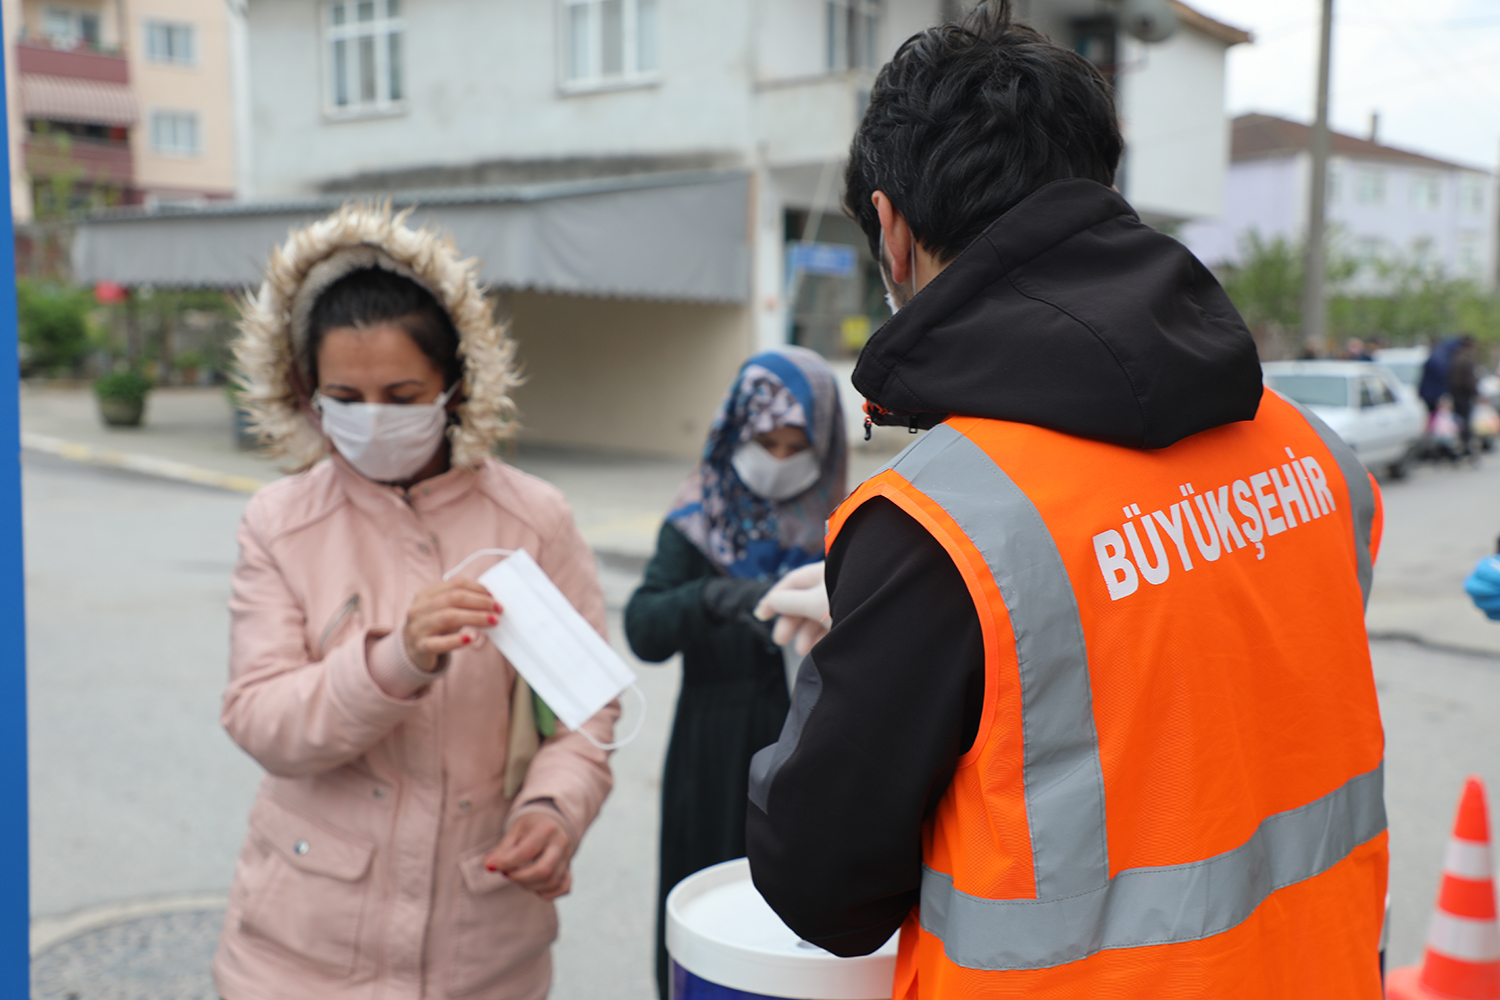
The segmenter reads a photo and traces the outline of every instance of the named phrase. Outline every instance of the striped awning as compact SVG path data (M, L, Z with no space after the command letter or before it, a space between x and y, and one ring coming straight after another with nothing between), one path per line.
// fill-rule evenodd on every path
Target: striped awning
M20 74L21 104L24 116L31 119L123 127L134 125L139 117L137 102L128 85L110 82L37 74Z

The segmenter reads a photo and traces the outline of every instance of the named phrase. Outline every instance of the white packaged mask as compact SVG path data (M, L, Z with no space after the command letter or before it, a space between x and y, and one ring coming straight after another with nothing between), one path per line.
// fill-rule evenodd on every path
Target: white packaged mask
M741 443L734 451L731 464L743 483L756 494L771 500L785 500L796 496L808 489L819 479L820 471L817 459L810 447L783 459L776 458L756 440Z
M378 482L402 481L411 478L427 464L441 445L447 419L446 404L459 387L456 383L433 402L426 404L393 404L338 401L319 393L314 396L314 404L321 415L322 428L342 456L365 477Z
M480 549L444 575L449 579L475 558L485 555L507 556L478 578L503 608L497 625L487 630L490 639L565 726L580 733L601 749L615 749L635 739L644 721L644 697L635 686L636 675L578 611L525 550ZM642 704L642 714L630 736L609 744L601 744L581 726L628 688L634 688Z

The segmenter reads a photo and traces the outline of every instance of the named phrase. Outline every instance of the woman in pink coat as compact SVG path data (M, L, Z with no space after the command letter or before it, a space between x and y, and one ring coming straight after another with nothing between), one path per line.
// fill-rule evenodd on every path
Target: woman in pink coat
M266 445L300 472L264 488L249 503L239 532L240 558L233 577L231 668L221 719L234 740L267 770L250 818L213 971L225 999L541 998L547 994L557 924L552 900L570 888L569 861L612 784L605 754L579 732L539 733L533 696L484 632L505 612L473 578L495 561L488 556L447 582L443 574L480 548L525 549L602 635L606 617L592 557L559 491L494 459L491 448L513 432L514 347L452 244L377 209L353 205L292 235L272 257L266 282L247 303L236 350L245 405ZM619 707L611 705L585 725L595 741L608 743Z

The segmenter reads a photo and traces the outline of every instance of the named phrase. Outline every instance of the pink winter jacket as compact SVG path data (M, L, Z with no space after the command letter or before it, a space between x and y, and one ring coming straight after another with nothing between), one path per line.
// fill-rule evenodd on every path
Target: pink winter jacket
M213 969L225 1000L395 1000L444 997L539 998L547 994L557 924L553 904L485 869L482 860L520 810L557 809L576 845L612 786L606 756L578 734L562 731L542 744L514 801L502 797L513 669L492 645L459 650L437 677L418 673L405 656L399 632L413 596L478 548L527 549L580 612L603 634L606 616L594 561L557 489L492 459L476 472L456 468L404 491L372 483L336 456L260 490L247 507L239 533L240 557L233 579L230 679L221 720L235 741L268 771L253 808ZM588 724L597 740L608 742L619 706L613 704ZM476 576L495 561L484 558L464 571ZM392 679L411 696L393 697Z

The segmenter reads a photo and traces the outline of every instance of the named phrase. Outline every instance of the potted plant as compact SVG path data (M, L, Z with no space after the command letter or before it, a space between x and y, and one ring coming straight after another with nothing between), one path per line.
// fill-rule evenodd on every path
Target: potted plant
M177 355L173 360L173 364L179 373L183 384L190 386L199 384L199 373L205 366L203 356L196 352L188 351Z
M153 384L147 376L134 369L126 369L105 375L95 381L93 388L98 402L101 416L107 426L139 426L142 421L147 396Z

